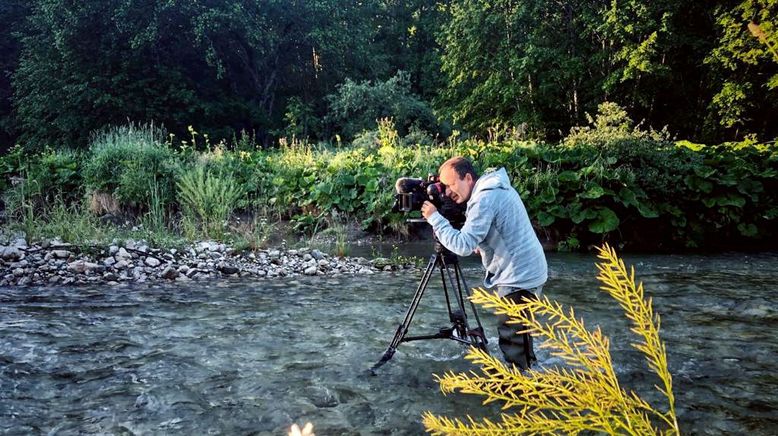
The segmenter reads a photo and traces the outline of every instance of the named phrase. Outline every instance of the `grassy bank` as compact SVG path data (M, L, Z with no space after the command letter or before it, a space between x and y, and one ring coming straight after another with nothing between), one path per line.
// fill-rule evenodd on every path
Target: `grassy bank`
M540 236L562 250L575 250L606 241L628 249L673 250L688 248L717 249L774 247L778 233L778 153L774 144L733 144L705 145L671 141L661 132L642 132L623 119L609 119L603 113L590 126L576 129L561 143L551 144L518 139L512 132L496 132L492 140L452 138L441 145L422 135L400 138L390 121L384 120L377 131L364 133L351 144L311 144L293 139L282 140L277 148L259 149L249 137L236 138L232 143L213 144L192 129L187 139L172 138L153 126L122 126L96 135L89 149L81 152L53 149L29 156L19 147L1 159L7 232L23 231L29 240L58 236L68 243L85 244L119 238L142 238L156 244L175 246L192 240L212 239L251 249L265 245L282 226L305 238L328 231L340 245L346 245L347 228L355 226L373 234L396 235L405 232L405 217L391 211L395 180L402 176L424 177L451 155L471 156L480 170L504 165L525 203Z

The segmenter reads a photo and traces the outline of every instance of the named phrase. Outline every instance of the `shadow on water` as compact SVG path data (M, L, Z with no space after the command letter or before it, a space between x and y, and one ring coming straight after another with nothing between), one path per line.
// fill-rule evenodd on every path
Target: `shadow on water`
M421 274L392 274L330 278L309 277L259 281L240 280L183 285L82 288L0 288L0 432L7 434L188 434L283 434L292 422L314 421L318 434L421 434L420 414L426 411L452 416L497 416L498 408L481 406L481 397L441 394L431 374L472 369L462 358L465 350L451 341L421 341L403 345L376 378L364 371L381 356L404 314ZM775 411L778 310L778 254L709 256L627 256L624 261L635 266L662 319L662 336L666 339L682 431L687 434L751 433L768 435L778 433ZM572 305L591 329L598 325L611 337L613 355L622 384L651 400L658 398L652 386L657 382L628 341L633 340L615 302L598 290L593 255L549 254L550 280L544 293L566 305ZM438 329L447 323L441 292L432 282L410 327L422 333ZM476 258L462 259L468 285L480 286L481 270ZM492 353L497 350L493 315L481 311ZM557 363L546 351L538 353L544 367ZM426 256L429 252L421 246L400 254Z

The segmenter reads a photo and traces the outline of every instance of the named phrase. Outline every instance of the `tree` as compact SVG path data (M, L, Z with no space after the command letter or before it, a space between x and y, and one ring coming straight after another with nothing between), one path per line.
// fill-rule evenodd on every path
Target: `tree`
M600 64L599 47L592 43L598 24L598 3L573 0L558 2L502 0L491 2L480 0L453 1L448 10L450 19L441 36L442 53L442 70L446 75L447 83L437 101L438 107L460 125L476 133L482 133L495 124L519 125L524 123L537 132L558 136L582 117L585 111L596 107L599 84L605 79Z
M77 3L61 0L40 0L34 4L32 14L23 36L20 65L14 75L15 101L23 141L32 146L69 144L85 146L91 132L107 125L125 123L128 119L141 122L156 121L175 130L183 125L203 122L214 112L223 113L229 102L223 98L219 99L218 84L213 82L214 70L207 62L206 54L191 42L197 41L192 32L193 10L181 7L176 1L163 3L140 0L91 0Z
M669 126L672 132L689 137L700 137L707 133L702 129L707 110L706 106L713 94L710 84L710 71L702 64L706 53L712 48L714 31L708 4L688 1L676 2L665 0L647 3L636 0L612 2L603 12L600 36L605 62L604 69L608 76L602 87L605 98L611 98L627 108L635 119L644 120L653 127Z
M434 132L437 126L435 118L430 107L416 95L411 92L409 74L399 71L398 74L386 81L373 83L369 81L358 83L348 80L337 88L337 92L329 96L330 111L327 116L328 121L337 126L340 133L347 139L351 139L356 135L363 131L376 129L378 119L391 118L398 127L401 134L406 134L413 125L429 132Z
M12 111L12 94L11 75L17 66L20 49L17 34L21 29L25 19L29 12L29 3L21 0L7 0L0 3L0 28L5 29L0 35L0 152L5 152L12 144L15 134L14 121Z
M741 138L748 133L756 133L768 138L773 138L778 135L778 126L775 115L778 111L778 65L773 59L768 38L772 37L772 44L776 44L775 35L778 30L778 0L745 0L732 9L720 7L716 13L716 23L721 33L718 43L705 61L718 71L717 79L717 91L710 104L712 110L707 121L713 125L717 124L727 129L734 139ZM764 36L766 44L751 35L749 24L758 26Z
M258 131L258 137L266 139L269 131L283 120L287 98L297 96L306 104L319 102L347 77L361 78L389 68L368 53L380 53L380 47L373 47L373 22L368 18L380 4L367 2L345 5L333 0L319 2L270 0L182 1L155 2L148 0L90 0L75 3L63 0L37 0L32 7L30 24L23 34L20 66L14 74L15 99L24 141L36 145L65 143L84 146L91 132L108 124L154 121L184 135L189 124L214 137L228 137L240 130Z

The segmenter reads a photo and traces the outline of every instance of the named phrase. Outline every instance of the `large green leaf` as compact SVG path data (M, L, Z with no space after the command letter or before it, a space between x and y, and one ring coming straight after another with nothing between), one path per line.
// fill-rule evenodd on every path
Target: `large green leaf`
M648 204L643 202L639 202L637 206L638 210L642 217L649 218L656 218L659 216L659 212L652 207Z
M598 184L594 182L587 182L584 187L585 191L580 195L582 198L593 199L597 199L605 194L605 189Z
M539 199L544 203L556 203L557 188L551 186L547 186L540 194Z
M746 201L744 197L734 194L728 194L725 196L720 196L715 198L717 205L722 206L728 206L743 207Z
M753 237L757 236L759 232L757 226L751 223L740 223L737 227L740 232L743 236L749 237Z
M589 223L588 227L591 232L596 233L604 233L617 229L620 223L620 220L614 211L604 206L597 211L597 217Z
M716 171L716 170L717 169L706 166L695 166L693 169L694 173L701 178L705 179L708 178L713 175Z
M689 175L684 178L685 184L689 187L700 191L704 193L708 193L712 192L713 188L713 183L701 177L693 175Z
M580 179L580 174L575 171L567 170L559 173L557 177L558 181L562 182L579 181Z
M585 220L589 219L593 219L597 217L598 213L597 209L593 208L586 208L582 209L578 206L571 209L570 216L574 224L579 224Z
M539 225L544 227L549 226L555 222L557 218L553 215L542 211L538 213L537 217L538 223Z
M370 192L375 192L379 189L379 184L377 180L375 179L371 179L364 185L365 187L365 191Z
M751 196L755 200L757 196L754 194L760 193L764 191L764 187L762 183L758 181L751 179L741 179L738 184L737 188L740 193Z

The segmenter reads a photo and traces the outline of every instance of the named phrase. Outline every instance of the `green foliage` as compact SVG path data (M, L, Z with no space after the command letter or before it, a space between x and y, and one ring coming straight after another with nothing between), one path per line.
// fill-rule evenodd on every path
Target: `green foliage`
M756 134L764 140L778 135L770 116L775 112L778 72L771 58L776 50L775 0L752 0L700 2L660 0L649 4L635 0L608 3L480 0L386 2L377 0L345 3L341 1L229 0L218 2L149 2L140 0L32 1L7 0L0 4L0 70L11 73L0 76L0 150L18 142L31 149L87 146L91 132L131 120L158 123L182 138L193 124L216 143L246 134L265 146L276 142L275 136L329 140L337 133L349 140L365 130L374 130L377 118L393 117L402 136L415 124L424 131L445 134L425 102L435 101L435 114L465 133L486 136L494 126L516 127L531 137L556 140L605 100L619 101L633 117L695 141L718 142Z
M149 189L150 197L148 206L148 210L144 215L142 221L143 227L154 233L165 232L167 228L166 221L165 204L163 204L160 194L160 189L158 181L154 178L149 183Z
M282 136L289 138L307 138L311 136L318 136L321 130L320 121L316 115L313 106L298 97L291 97L287 103L284 118L286 125Z
M3 200L7 217L22 230L29 234L38 234L42 217L46 215L55 203L62 203L64 207L80 202L83 192L83 182L80 175L81 158L78 153L68 150L55 151L48 149L36 154L27 153L20 147L15 147L9 154L3 157L2 162L3 183L7 187L3 191Z
M59 238L64 242L76 244L92 244L98 241L105 241L109 232L88 210L83 202L67 204L60 199L56 199L51 207L47 209L39 221L39 226L26 236L32 241L47 238Z
M384 82L376 82L366 81L358 83L348 79L342 84L338 86L336 93L328 96L329 108L327 120L340 128L340 131L344 138L351 139L360 132L375 129L377 120L387 118L392 118L398 127L401 134L407 133L412 125L428 131L437 131L436 119L427 103L423 101L416 95L412 93L409 75L403 72L398 72L395 76Z
M32 156L18 149L16 154L12 153L9 157L15 159L27 154L26 158L16 169L18 175L24 177L28 185L29 192L33 195L40 197L40 202L49 202L58 197L70 202L80 198L82 192L82 181L80 173L81 157L79 153L67 149L53 150L48 148Z
M718 145L668 142L636 127L616 106L608 105L587 128L575 129L563 144L549 144L518 140L512 133L497 141L465 139L438 145L422 145L399 135L389 119L382 122L370 146L330 146L293 140L276 149L231 150L221 143L206 151L186 150L176 153L159 141L163 133L129 126L99 134L82 165L76 152L46 152L28 156L19 148L2 160L6 175L21 175L20 182L5 193L9 218L31 224L43 209L45 194L59 192L71 204L86 190L107 192L120 199L126 211L136 214L144 228L162 237L172 229L182 229L188 238L212 237L241 239L246 246L262 246L265 226L248 225L260 216L272 221L291 219L294 227L303 234L318 234L344 221L357 222L366 230L378 233L406 233L405 216L392 211L395 181L400 176L425 177L452 155L470 156L478 169L504 166L539 230L562 250L576 250L606 241L632 249L727 248L770 247L778 238L778 158L774 144L760 143L755 139ZM238 210L247 222L224 226L233 210ZM83 182L71 165L85 168ZM175 176L180 165L192 169ZM183 223L177 223L175 212L182 211ZM31 178L32 168L46 175ZM180 192L168 186L178 180Z
M515 127L528 126L529 131L542 135L566 128L580 117L583 110L590 110L600 91L603 75L601 48L592 41L601 25L599 5L564 3L560 5L541 1L519 2L505 0L492 1L451 1L448 11L450 18L440 37L442 48L442 71L447 79L435 106L460 126L476 134L486 134L488 129L499 124Z
M209 172L202 166L198 166L183 173L177 184L178 192L178 198L182 207L185 231L191 240L196 236L201 236L206 239L212 238L220 239L224 236L230 216L234 209L239 198L244 195L244 192L231 175Z
M78 245L87 244L108 240L109 230L99 222L97 218L90 214L83 202L67 203L59 196L48 203L39 207L34 207L22 189L14 193L20 196L8 204L13 208L8 210L11 219L7 225L11 229L23 232L28 243L47 238L58 238L64 242L71 243Z
M612 45L612 63L609 67L608 76L603 87L605 91L618 91L624 101L630 101L637 107L649 107L657 101L655 87L673 82L673 64L667 62L668 55L684 44L687 31L674 22L675 17L681 15L683 8L689 6L676 2L661 0L647 4L634 0L611 4L609 8L605 11L602 30ZM644 81L651 86L641 85Z
M668 368L666 347L659 335L660 318L653 310L651 298L646 298L642 283L635 283L634 268L630 271L607 244L599 250L598 278L602 284L601 289L617 301L631 325L631 330L638 338L631 345L642 353L649 369L661 381L656 387L667 404L661 408L651 404L636 393L623 387L617 377L610 351L610 340L597 328L590 332L572 309L567 310L546 297L518 304L481 289L474 291L473 301L508 316L510 320L527 327L525 331L543 339L539 347L551 350L551 354L564 362L564 366L522 372L514 366L508 368L498 359L477 348L471 348L466 358L481 366L483 373L455 374L451 372L437 378L443 393L460 392L485 396L484 404L495 402L503 404L499 422L486 419L480 422L470 418L468 424L461 420L435 416L428 412L424 416L424 425L431 434L477 435L482 434L575 434L592 432L614 435L680 435L671 376Z
M115 197L123 208L146 210L153 201L160 203L163 207L173 201L175 181L180 165L180 160L176 155L164 142L164 132L153 125L136 126L131 124L123 126L110 128L94 135L84 169L84 178L86 187L89 191L109 193ZM155 188L151 189L151 182Z
M245 222L239 218L233 227L231 240L234 249L238 251L247 250L258 250L263 248L267 248L268 244L272 242L273 236L277 230L277 226L269 221L266 217L259 217L255 215L249 220Z
M774 114L778 111L778 70L773 51L778 45L775 34L778 27L775 16L778 16L778 0L745 0L733 7L718 7L716 14L716 24L722 36L704 61L721 72L717 77L715 95L710 103L711 111L708 121L736 131L752 125L772 125L766 133L776 135ZM757 38L752 37L751 32L756 34Z
M40 192L35 185L30 183L26 180L22 180L11 189L4 193L5 214L12 228L16 228L24 232L29 242L36 233L40 219L39 207L36 207L36 200L40 198Z
M4 72L0 77L0 150L7 150L13 145L13 141L18 133L13 108L13 91L10 73L17 69L21 47L18 40L18 31L25 25L25 18L29 13L31 5L28 0L6 0L0 3L0 27L3 31L0 35L0 71Z
M392 44L397 38L376 39L381 28L408 28L384 10L391 6L377 1L348 4L339 1L291 2L283 0L230 0L218 2L147 2L140 0L92 0L75 3L63 0L35 0L30 8L28 24L23 26L18 68L14 71L14 96L23 143L32 148L62 142L81 147L86 146L89 132L128 120L160 123L179 136L185 133L187 125L196 125L216 140L230 138L242 131L281 131L287 126L305 132L313 127L307 114L308 108L318 108L317 116L324 115L323 98L348 76L360 81L367 75L384 78L394 70L383 47ZM400 5L398 19L409 20L413 5ZM303 104L284 107L283 102L296 99ZM8 11L9 17L20 14L19 7ZM413 52L393 57L413 58Z
M648 131L644 131L636 127L623 108L612 102L605 102L600 104L595 119L588 114L586 116L590 125L582 127L573 127L570 133L563 141L564 145L570 146L583 145L602 146L610 144L616 144L623 141L633 141L642 140L657 141L668 140L667 131L657 132L652 129Z

